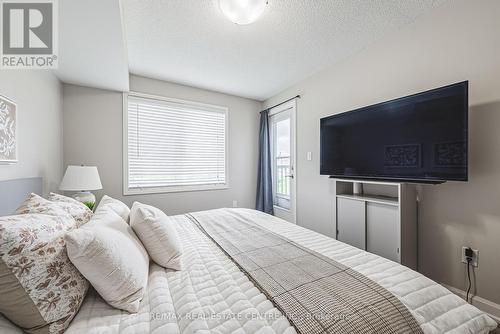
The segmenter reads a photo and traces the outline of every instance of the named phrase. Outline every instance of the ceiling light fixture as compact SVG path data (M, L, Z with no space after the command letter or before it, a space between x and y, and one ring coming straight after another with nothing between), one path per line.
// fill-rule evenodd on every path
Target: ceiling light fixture
M246 25L255 22L263 13L269 0L219 0L219 4L220 8L223 13L228 19L234 23L241 25Z

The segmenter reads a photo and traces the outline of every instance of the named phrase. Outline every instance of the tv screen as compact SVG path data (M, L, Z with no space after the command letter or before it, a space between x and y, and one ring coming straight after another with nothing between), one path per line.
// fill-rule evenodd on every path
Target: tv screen
M449 180L468 181L468 82L466 81L413 95L323 118L320 122L320 174L334 177L436 183Z

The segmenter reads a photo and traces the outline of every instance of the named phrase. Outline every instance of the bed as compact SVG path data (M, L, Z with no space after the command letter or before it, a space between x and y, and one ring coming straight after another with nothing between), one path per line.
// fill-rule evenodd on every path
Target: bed
M438 284L409 268L269 215L249 209L218 209L172 217L183 247L183 270L177 271L162 268L151 262L147 293L141 303L140 311L136 314L130 314L113 308L107 304L92 289L88 294L81 308L66 332L70 334L91 333L282 333L288 334L297 332L289 321L248 278L217 244L193 224L190 217L227 217L228 224L237 219L245 219L298 244L319 253L353 269L377 283L396 297L411 313L424 333L488 333L498 325L488 316ZM0 315L0 333L22 333L19 329Z

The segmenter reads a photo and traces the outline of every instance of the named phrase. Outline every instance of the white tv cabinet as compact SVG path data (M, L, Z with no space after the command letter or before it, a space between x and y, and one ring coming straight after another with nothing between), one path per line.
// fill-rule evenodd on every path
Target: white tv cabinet
M417 197L416 186L412 184L358 180L334 179L335 185L336 228L338 240L402 264L416 270L417 266Z

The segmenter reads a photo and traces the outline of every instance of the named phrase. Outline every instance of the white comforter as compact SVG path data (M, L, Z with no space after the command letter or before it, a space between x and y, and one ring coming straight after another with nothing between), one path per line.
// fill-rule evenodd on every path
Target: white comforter
M131 314L111 308L96 293L90 293L67 331L68 334L127 333L296 333L288 321L225 255L183 215L173 217L183 248L183 260L184 270L177 272L163 269L157 265L151 264L148 290L138 314ZM358 249L322 235L253 210L239 209L221 209L230 217L247 218L302 245L332 258L364 274L390 291L406 305L426 333L471 333L486 334L497 326L493 320L443 287L418 273L396 263ZM19 329L0 316L0 333L22 333ZM210 215L212 210L196 214Z

